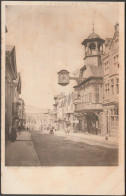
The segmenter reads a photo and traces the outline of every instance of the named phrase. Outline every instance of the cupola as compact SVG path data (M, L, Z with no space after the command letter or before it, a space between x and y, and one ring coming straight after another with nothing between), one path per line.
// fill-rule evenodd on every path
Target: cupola
M82 42L82 46L83 44L85 48L85 55L84 59L85 61L85 65L97 66L101 65L101 56L103 53L103 43L106 41L103 39L101 39L99 35L94 32L94 28L93 27L93 32Z

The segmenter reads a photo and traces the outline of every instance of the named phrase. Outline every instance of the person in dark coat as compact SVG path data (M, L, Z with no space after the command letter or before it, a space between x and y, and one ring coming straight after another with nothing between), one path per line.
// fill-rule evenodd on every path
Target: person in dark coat
M11 139L13 142L16 141L17 133L16 135L16 130L15 123L13 122L11 130Z

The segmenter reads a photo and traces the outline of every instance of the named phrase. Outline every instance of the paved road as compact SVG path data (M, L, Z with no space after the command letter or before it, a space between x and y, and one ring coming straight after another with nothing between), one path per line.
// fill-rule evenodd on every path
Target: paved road
M31 134L33 143L39 159L41 165L44 166L117 166L118 164L118 149L116 148L109 148L97 145L93 143L91 144L92 143L87 144L86 142L82 142L82 140L73 140L72 137L63 136L51 135L45 133L37 132L32 132Z

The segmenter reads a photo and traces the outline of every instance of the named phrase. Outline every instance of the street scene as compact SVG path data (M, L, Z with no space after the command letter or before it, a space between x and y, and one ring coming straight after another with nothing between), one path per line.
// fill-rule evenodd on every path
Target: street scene
M5 166L104 166L118 166L119 164L119 121L119 70L120 66L119 55L119 31L118 6L111 5L105 5L108 12L101 8L96 9L90 6L90 13L87 6L79 6L77 10L75 6L61 6L57 7L51 4L48 6L35 6L31 5L27 6L24 5L20 6L6 6L6 12L5 35L6 42L5 47L5 146ZM111 6L113 10L113 17L109 17L109 10Z

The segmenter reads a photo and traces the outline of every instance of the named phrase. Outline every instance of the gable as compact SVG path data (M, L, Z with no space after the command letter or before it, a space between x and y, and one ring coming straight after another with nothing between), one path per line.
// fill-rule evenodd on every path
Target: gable
M119 43L119 32L117 31L115 31L112 41L111 47L113 48L118 47Z

